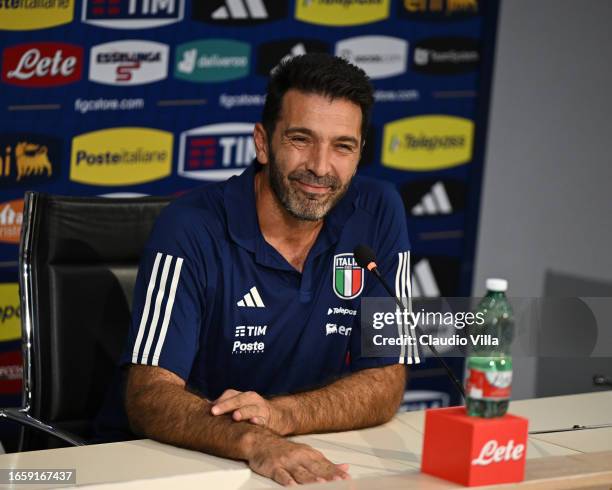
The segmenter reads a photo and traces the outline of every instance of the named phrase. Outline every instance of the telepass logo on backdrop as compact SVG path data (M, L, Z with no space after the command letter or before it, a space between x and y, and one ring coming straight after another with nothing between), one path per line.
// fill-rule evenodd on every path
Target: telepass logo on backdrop
M296 7L295 16L298 20L309 23L328 26L351 26L367 24L384 20L389 17L390 0L296 0Z
M241 173L250 165L255 156L255 146L252 136L254 127L254 123L223 123L195 128L182 133L180 137L179 163L178 174L184 177L203 180L219 181Z

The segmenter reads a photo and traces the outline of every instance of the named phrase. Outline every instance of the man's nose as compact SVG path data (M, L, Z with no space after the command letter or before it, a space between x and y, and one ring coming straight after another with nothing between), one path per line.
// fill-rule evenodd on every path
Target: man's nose
M328 174L330 170L330 158L329 145L318 143L313 146L312 151L306 164L306 169L318 176L324 176Z

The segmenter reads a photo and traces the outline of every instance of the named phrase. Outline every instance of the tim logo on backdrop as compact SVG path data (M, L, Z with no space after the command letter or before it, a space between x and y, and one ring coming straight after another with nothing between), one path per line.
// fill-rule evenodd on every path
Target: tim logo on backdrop
M358 296L362 292L364 285L364 272L363 268L359 267L352 253L342 253L334 256L333 263L332 279L333 289L336 295L342 299L352 299Z
M72 83L82 79L83 51L80 46L65 43L51 42L41 42L24 44L10 47L5 49L3 55L2 80L6 83L19 86L35 88L41 88L58 86Z
M385 125L383 132L383 148L381 160L384 166L400 170L421 171L442 170L467 163L472 159L474 132L474 122L461 117L442 115L427 115L406 118L391 122Z
M180 142L178 176L194 179L216 181L225 180L235 175L241 174L251 163L255 157L255 146L252 136L254 127L254 123L222 123L190 129L182 133L180 137Z
M0 243L19 244L21 227L23 219L23 211L24 201L22 199L0 203Z
M335 55L341 57L364 70L371 79L380 79L395 76L406 72L408 56L408 42L402 39L386 36L360 36L337 42Z
M0 5L0 30L20 31L24 31L49 28L69 23L73 20L74 4L74 0L50 0L42 1L20 0L13 0L9 1L3 1Z
M219 82L233 80L245 77L249 74L250 64L250 44L228 39L209 39L207 40L199 40L179 45L176 49L176 62L174 72L176 78L192 82Z
M341 27L342 26L351 26L367 24L384 20L389 17L390 0L296 0L296 6L295 15L296 19L305 22L320 25Z
M43 183L56 176L56 168L60 161L61 141L57 138L31 133L0 134L0 184L4 186L17 185L26 186L39 183Z
M90 55L89 77L91 81L109 85L139 85L156 82L165 79L168 73L169 49L167 45L155 42L134 40L105 43L92 47Z
M70 166L70 180L80 183L101 186L117 186L143 184L170 176L172 167L173 133L152 128L130 127L120 127L91 132L77 136L73 139Z
M184 0L83 0L82 22L100 27L119 29L137 29L158 27L168 25L183 20Z
M205 1L197 1L192 3L192 18L195 20L214 24L242 26L259 24L260 23L283 19L287 16L287 2L276 0L207 0Z

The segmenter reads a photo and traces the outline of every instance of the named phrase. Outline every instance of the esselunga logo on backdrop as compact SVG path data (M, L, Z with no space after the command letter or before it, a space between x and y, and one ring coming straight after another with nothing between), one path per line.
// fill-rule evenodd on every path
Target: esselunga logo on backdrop
M250 44L228 39L209 39L195 41L179 45L176 50L176 62L174 74L176 78L193 82L219 82L238 79L248 75L250 62Z
M296 0L296 7L295 18L301 21L314 24L330 26L350 26L366 24L384 20L389 17L390 0Z
M21 335L20 308L19 291L19 287L17 283L2 283L0 286L0 341L7 341L19 339Z
M383 148L381 160L384 166L402 170L421 171L438 170L453 167L469 162L472 157L474 133L474 122L461 117L441 115L427 115L405 118L386 124L383 131Z
M73 20L74 6L74 0L5 0L0 3L0 30L23 31L50 28L71 22Z
M128 127L121 127L96 131L76 136L72 142L70 169L70 180L85 184L101 186L116 186L142 184L164 178L171 174L172 164L173 134L169 132L150 128Z

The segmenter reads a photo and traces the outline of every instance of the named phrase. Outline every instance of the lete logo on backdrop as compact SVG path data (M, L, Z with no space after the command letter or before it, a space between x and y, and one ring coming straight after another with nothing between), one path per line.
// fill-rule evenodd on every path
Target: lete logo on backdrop
M361 36L339 41L336 46L336 55L345 59L355 65L364 70L371 79L380 79L399 75L405 72L407 68L408 48L408 43L402 39L385 36Z
M170 175L172 167L173 133L151 128L129 127L121 127L96 131L76 136L72 142L70 169L70 180L85 184L103 186L117 186L141 184L161 179Z
M21 227L23 219L23 209L24 203L23 199L19 199L2 203L0 203L0 243L19 244Z
M123 29L137 29L158 27L178 22L183 19L184 0L83 0L82 22L106 28Z
M110 85L138 85L155 82L166 78L168 73L169 47L163 43L135 40L105 43L92 47L90 56L89 79L95 82Z
M389 17L390 0L296 0L296 7L295 16L298 20L309 23L328 26L350 26L361 25L381 21Z
M30 185L46 182L57 175L56 169L61 159L61 149L62 143L60 139L44 135L31 133L5 133L0 135L0 182L1 186L18 185Z
M255 156L255 146L252 136L254 123L222 123L190 129L182 133L180 137L180 143L178 175L188 178L215 181L224 180L232 176L240 174L250 165Z
M82 71L83 49L79 46L65 43L49 42L41 42L18 45L5 49L3 55L2 80L7 83L20 86L38 88L57 86L72 83L81 79Z
M74 0L29 1L16 1L3 1L0 5L0 30L23 31L48 28L68 23L73 20L74 4Z
M219 39L208 39L195 41L179 45L176 50L176 64L174 74L176 78L193 82L219 82L238 79L247 76L249 72L250 52L250 45L239 41Z
M449 168L468 163L472 157L474 133L474 122L461 117L442 115L426 115L405 118L386 124L383 131L383 148L381 160L384 166L400 170L421 171L439 170Z

